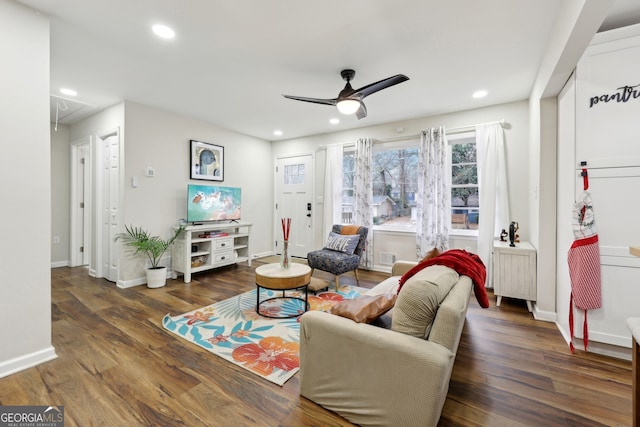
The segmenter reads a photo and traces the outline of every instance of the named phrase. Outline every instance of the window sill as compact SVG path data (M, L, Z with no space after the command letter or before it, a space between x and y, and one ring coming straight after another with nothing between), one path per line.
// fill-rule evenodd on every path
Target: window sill
M411 234L415 234L415 228L413 227L396 227L380 225L374 225L373 227L373 231L383 232L388 233Z
M477 239L478 235L478 230L457 229L452 229L454 230L450 230L449 236L463 237L471 237L475 239Z
M411 234L415 235L415 228L409 228L395 227L380 225L373 225L373 232L381 232L391 234ZM473 240L477 240L478 234L478 230L455 229L451 229L449 233L450 237L458 237L469 238Z

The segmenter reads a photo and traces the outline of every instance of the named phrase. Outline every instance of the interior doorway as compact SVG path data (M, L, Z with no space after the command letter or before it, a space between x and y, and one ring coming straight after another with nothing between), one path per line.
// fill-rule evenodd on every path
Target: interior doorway
M91 204L92 186L91 175L92 155L91 136L71 142L71 191L70 258L70 267L85 266L89 267L90 263L91 239Z
M71 207L70 266L87 266L89 275L117 283L118 277L119 260L115 236L119 232L121 211L121 199L122 147L119 128L99 133L94 137L88 136L72 142L71 151Z
M292 256L306 258L308 252L313 248L313 226L314 218L312 209L313 203L313 154L281 158L276 158L276 209L274 217L276 221L274 235L276 239L275 251L279 254L281 250L282 232L280 218L291 218L291 228L289 236L289 251Z

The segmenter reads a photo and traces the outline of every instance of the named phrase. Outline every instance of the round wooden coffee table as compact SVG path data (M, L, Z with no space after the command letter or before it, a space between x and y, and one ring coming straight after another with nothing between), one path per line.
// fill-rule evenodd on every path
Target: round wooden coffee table
M261 312L260 309L261 304L271 300L280 299L290 299L299 300L304 303L303 311L307 311L308 307L308 286L311 280L311 269L308 265L297 263L292 263L289 269L282 269L278 262L257 267L255 271L257 288L256 291L257 297L256 312L261 316L280 319L297 317L300 313L298 312L290 315L280 316L275 316ZM282 291L282 296L277 296L260 301L260 288L272 290ZM286 296L285 292L286 290L304 289L304 299L296 296Z

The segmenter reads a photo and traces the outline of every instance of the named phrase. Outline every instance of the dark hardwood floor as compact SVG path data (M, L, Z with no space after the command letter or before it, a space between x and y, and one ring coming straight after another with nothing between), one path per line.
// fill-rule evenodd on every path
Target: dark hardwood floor
M351 426L345 420L299 396L298 375L279 387L165 331L160 323L166 313L179 314L254 288L254 269L263 263L256 259L250 267L239 265L197 274L188 286L180 280L170 280L165 288L151 289L141 286L123 290L104 280L90 278L84 268L58 268L52 270L52 341L59 357L55 360L0 379L0 405L64 405L67 426ZM492 294L492 307L483 311L472 297L445 404L440 422L440 426L631 426L631 362L578 351L572 355L553 323L534 321L522 301L505 299L499 309ZM372 287L387 276L383 273L360 271L360 286ZM341 276L341 284L356 284L353 275Z

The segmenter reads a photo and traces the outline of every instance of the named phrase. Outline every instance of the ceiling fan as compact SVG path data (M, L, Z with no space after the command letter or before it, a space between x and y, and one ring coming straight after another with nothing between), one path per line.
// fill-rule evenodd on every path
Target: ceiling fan
M343 90L342 89L337 98L325 99L283 95L285 98L313 103L336 106L341 113L346 114L351 114L355 113L358 119L366 118L367 112L366 107L362 100L366 97L374 93L410 79L406 75L400 74L390 77L354 90L349 82L355 77L355 71L350 69L341 70L341 77L347 82Z

